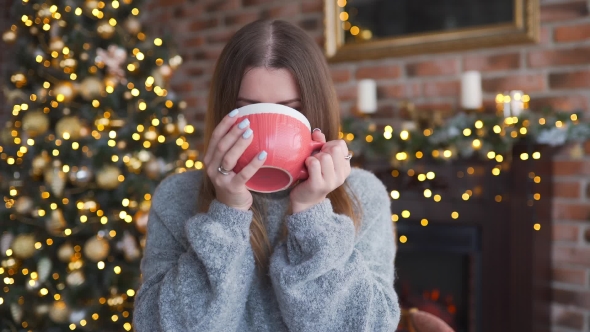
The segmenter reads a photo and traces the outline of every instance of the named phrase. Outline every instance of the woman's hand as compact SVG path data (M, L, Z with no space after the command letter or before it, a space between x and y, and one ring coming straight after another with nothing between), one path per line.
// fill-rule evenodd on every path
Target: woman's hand
M252 141L254 133L249 127L249 121L246 119L242 120L239 124L235 125L238 113L238 110L234 110L225 117L214 130L204 159L206 167L207 174L212 181L216 191L216 199L220 202L234 208L246 211L251 207L253 200L252 196L246 187L246 183L260 168L264 164L267 154L265 151L260 152L252 161L237 174L232 171L236 165L238 160Z
M347 145L343 140L336 140L325 143L320 152L306 159L305 164L309 174L309 178L295 187L290 194L291 204L292 202L293 213L301 212L323 201L329 193L342 185L351 172L350 160L346 158L349 152ZM314 131L312 135L313 140L326 142L325 137L320 131Z

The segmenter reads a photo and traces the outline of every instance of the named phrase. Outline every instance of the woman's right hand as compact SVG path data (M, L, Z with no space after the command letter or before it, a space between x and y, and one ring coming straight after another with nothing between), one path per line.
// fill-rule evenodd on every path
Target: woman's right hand
M216 191L216 199L220 202L234 208L246 211L250 208L253 202L253 196L246 187L246 183L260 168L264 164L267 154L265 151L260 152L252 161L237 174L231 170L236 166L238 160L252 141L254 133L249 127L249 121L246 119L242 120L239 124L235 124L237 119L238 110L234 110L226 116L223 119L215 129L212 134L207 151L203 160L206 166L206 171L214 186ZM219 171L219 167L230 172L226 175Z

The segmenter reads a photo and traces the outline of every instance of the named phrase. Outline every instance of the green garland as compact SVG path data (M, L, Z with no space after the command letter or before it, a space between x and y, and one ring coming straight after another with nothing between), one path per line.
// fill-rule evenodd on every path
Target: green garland
M548 110L538 113L527 110L518 117L505 118L499 115L483 113L459 113L437 125L415 124L416 129L404 130L395 124L379 127L368 118L348 117L343 120L340 137L346 140L356 157L361 156L368 160L387 160L395 167L402 167L420 159L429 158L445 161L478 157L484 159L494 159L500 163L509 154L515 144L522 141L557 146L570 142L580 142L590 139L590 123L582 121L582 112L571 113ZM531 158L538 159L539 155L532 155ZM522 155L522 160L530 157Z

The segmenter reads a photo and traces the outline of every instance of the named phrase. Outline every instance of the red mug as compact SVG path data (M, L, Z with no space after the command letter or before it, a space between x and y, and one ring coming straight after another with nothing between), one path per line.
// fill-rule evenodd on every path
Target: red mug
M271 193L287 189L297 181L306 179L308 175L305 165L305 160L315 151L319 151L325 143L312 140L312 133L309 121L303 114L294 109L280 104L260 103L245 106L239 109L237 124L245 118L250 120L250 127L254 133L252 142L237 162L234 172L238 173L263 150L267 152L267 157L264 164L246 184L249 190L262 193Z

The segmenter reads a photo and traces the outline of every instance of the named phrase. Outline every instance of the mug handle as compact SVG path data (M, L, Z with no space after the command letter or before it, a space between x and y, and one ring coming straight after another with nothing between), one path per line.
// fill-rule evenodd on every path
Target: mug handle
M312 139L311 144L312 153L315 152L319 152L324 145L325 144L324 142L314 141ZM298 179L300 180L304 180L308 178L309 176L307 170L304 165L301 171Z

